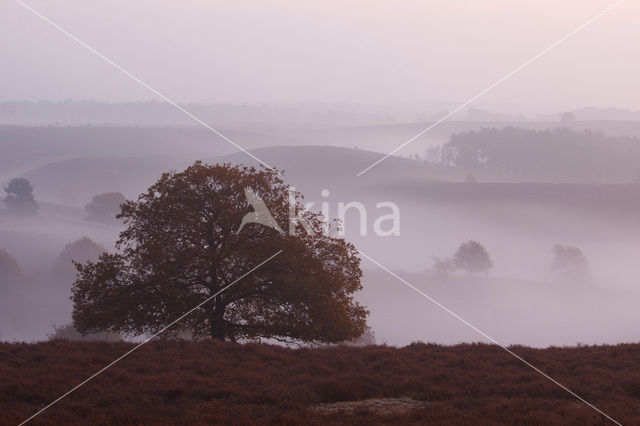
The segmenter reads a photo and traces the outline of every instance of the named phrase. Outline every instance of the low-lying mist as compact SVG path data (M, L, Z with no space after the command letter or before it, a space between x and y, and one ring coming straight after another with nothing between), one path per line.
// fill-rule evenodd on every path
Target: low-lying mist
M634 221L621 220L613 205L609 214L577 209L563 204L463 199L445 200L381 187L366 191L358 188L338 187L326 196L318 192L308 191L305 201L314 202L313 211L325 208L335 219L339 203L361 202L368 215L363 219L358 209L347 209L344 226L346 238L360 250L439 302L502 343L541 346L583 343L611 343L634 340L639 317L633 303L639 295L636 283L640 276L634 260L640 246ZM14 217L3 211L0 217L0 247L15 259L20 268L19 275L2 281L2 319L0 333L2 340L36 340L46 338L54 326L69 323L72 307L69 299L74 274L56 274L55 267L67 245L86 237L111 252L121 228L118 224L101 224L86 220L86 212L79 208L63 208L45 204L34 218ZM484 337L363 257L363 291L357 296L370 310L369 322L380 343L403 345L418 340L450 344L467 341L484 341ZM469 274L457 270L444 278L433 271L434 258L447 259L463 241L481 241L494 263L488 272ZM557 243L578 247L588 261L588 273L578 280L567 280L551 270L552 249ZM381 201L393 201L399 208L399 235L376 236L373 222L390 211L375 207ZM74 259L82 261L98 255L86 257L82 247ZM367 235L360 235L362 219Z

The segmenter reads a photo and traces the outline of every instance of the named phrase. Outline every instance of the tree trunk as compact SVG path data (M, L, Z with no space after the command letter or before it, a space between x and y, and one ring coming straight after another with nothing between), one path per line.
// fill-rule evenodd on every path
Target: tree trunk
M211 311L210 316L210 334L211 338L222 341L224 341L226 337L226 324L224 319L224 315L225 307L222 303L220 295L215 298L215 304Z
M226 336L224 319L220 321L216 320L213 320L212 318L210 326L210 334L211 338L222 341L224 341Z

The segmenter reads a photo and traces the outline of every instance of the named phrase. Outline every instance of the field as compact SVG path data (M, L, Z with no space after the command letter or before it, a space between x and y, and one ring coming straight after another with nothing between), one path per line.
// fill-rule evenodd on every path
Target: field
M605 418L498 347L482 344L447 346L417 343L401 348L387 346L311 348L292 349L262 344L238 344L214 342L156 341L144 346L36 418L32 424L204 424L287 424L300 423L323 424L417 423L430 424L608 424ZM130 343L75 342L58 340L35 344L0 343L0 424L17 424L133 347ZM623 424L640 424L640 344L538 349L511 347L514 351Z

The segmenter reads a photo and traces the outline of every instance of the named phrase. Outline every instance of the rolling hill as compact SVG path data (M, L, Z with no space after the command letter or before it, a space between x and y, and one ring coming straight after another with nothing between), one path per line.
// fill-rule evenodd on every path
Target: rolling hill
M115 191L124 193L128 197L135 197L158 179L163 172L174 169L181 170L198 158L186 159L181 157L150 155L141 157L81 157L51 162L30 170L22 175L33 183L35 195L39 200L81 206L96 194ZM419 161L400 158L391 158L381 164L375 175L358 178L354 174L382 156L378 153L348 148L324 146L277 146L252 150L253 154L273 167L285 170L285 179L302 191L318 192L324 188L340 190L353 189L386 180L388 176L417 178L430 180L452 178L453 173L429 166ZM257 162L243 151L228 155L202 158L205 163L230 163L258 166Z

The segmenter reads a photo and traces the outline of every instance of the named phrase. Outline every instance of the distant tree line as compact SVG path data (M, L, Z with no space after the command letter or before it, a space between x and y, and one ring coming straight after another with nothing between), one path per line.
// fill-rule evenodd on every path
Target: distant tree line
M588 130L578 132L565 128L560 128L549 130L536 130L509 127L501 129L486 128L476 131L458 133L451 136L449 142L441 146L430 148L427 153L427 160L444 166L460 168L466 173L482 173L486 175L519 177L531 179L566 180L581 182L610 181L625 182L637 181L640 175L640 140L636 137L622 137L606 136L600 132Z

